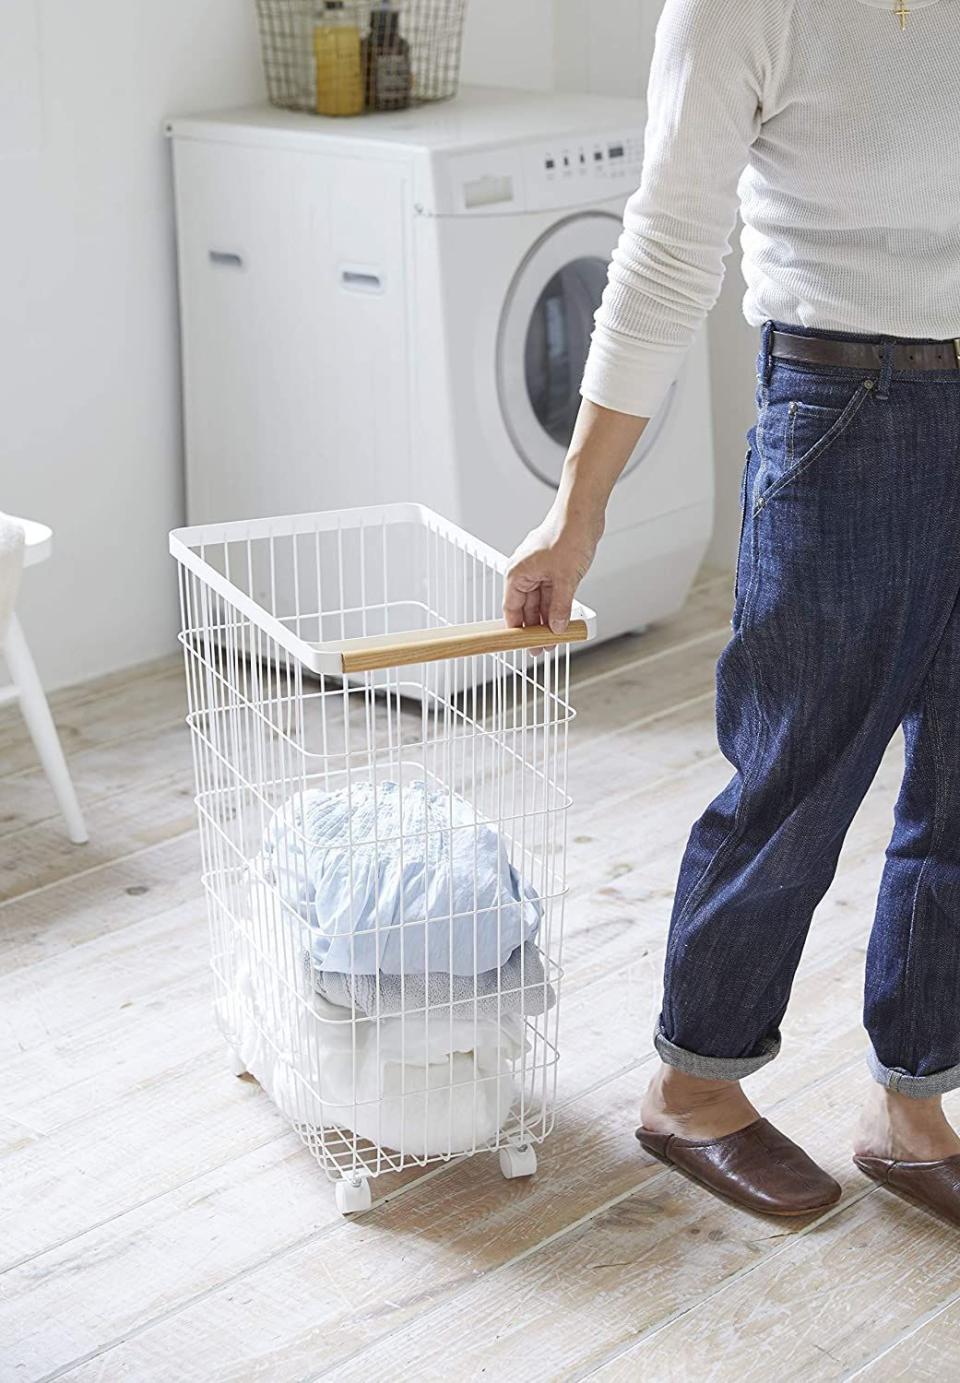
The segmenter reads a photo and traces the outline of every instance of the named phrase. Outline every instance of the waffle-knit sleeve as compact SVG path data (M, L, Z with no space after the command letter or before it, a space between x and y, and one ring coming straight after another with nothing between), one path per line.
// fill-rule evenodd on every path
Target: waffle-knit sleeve
M775 30L771 9L784 0L666 0L658 22L648 86L641 183L626 205L623 228L609 266L607 283L597 313L580 391L582 396L604 407L646 418L654 413L678 373L693 336L719 294L738 209L737 183L761 124L763 87L775 59Z

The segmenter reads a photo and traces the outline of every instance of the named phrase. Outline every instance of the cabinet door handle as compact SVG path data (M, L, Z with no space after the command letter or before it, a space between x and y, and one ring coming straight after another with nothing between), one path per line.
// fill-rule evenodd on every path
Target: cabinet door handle
M378 293L383 291L384 286L382 277L377 270L350 266L343 266L340 275L341 285L348 290L373 293Z
M243 259L241 255L235 252L231 252L211 249L209 251L209 260L213 265L235 268L243 268Z

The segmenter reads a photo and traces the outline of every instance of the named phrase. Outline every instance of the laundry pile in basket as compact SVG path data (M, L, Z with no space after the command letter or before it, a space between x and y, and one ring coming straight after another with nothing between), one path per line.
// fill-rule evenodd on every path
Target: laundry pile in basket
M241 1061L297 1125L344 1127L384 1147L419 1156L463 1151L489 1141L508 1118L515 1094L512 1063L525 1052L525 1017L543 1014L556 1000L535 941L542 919L541 899L529 885L523 885L501 838L462 797L415 778L402 786L391 780L334 791L310 790L291 799L274 814L246 878L248 896L231 938L233 984L221 1001L221 1020Z

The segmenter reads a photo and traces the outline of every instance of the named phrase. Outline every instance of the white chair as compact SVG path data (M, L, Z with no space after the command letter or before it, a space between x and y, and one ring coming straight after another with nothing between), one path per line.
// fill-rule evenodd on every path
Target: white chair
M0 649L12 680L10 687L0 689L0 703L17 700L41 763L55 795L71 841L78 844L85 843L89 838L46 697L17 616L13 611L4 630L0 627ZM24 530L23 566L28 567L47 560L52 550L52 529L40 523L8 516Z

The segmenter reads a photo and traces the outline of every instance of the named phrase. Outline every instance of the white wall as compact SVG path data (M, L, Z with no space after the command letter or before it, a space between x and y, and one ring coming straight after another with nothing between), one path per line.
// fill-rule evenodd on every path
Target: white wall
M555 46L556 84L560 89L626 96L643 95L659 4L645 0L555 0L556 39Z
M163 117L172 112L216 107L259 98L262 91L253 0L0 0L0 509L44 519L56 529L52 561L26 573L19 609L42 674L54 686L170 651L175 633L175 572L165 549L166 532L181 519L181 449L171 193Z
M555 29L554 0L467 0L467 17L462 58L461 77L463 82L534 90L551 90L555 84Z
M469 0L462 69L464 81L537 90L581 90L623 95L642 94L659 4L657 0L522 0Z

